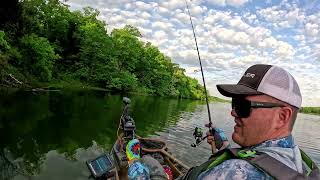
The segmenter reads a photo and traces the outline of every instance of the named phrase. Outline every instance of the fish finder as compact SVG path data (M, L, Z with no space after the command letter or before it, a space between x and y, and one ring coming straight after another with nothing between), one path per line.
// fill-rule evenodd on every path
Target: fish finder
M104 154L92 160L86 162L87 166L91 173L91 176L89 177L93 177L95 179L106 179L111 177L115 175L109 171L112 170L114 167L111 157L107 154Z

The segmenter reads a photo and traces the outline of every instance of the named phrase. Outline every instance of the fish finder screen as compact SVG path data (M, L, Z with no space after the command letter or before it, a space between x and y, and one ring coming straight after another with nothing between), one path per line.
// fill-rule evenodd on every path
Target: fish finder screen
M95 175L101 175L105 173L109 170L111 169L112 165L112 164L108 156L107 155L103 155L99 157L94 160L93 160L88 164Z

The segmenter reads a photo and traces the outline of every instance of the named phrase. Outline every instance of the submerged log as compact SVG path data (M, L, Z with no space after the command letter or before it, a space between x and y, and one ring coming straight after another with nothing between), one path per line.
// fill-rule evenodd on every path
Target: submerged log
M55 92L60 91L62 90L56 89L49 89L45 87L46 88L34 88L30 91L37 92Z
M24 84L22 82L15 78L12 74L8 74L9 76L9 78L10 76L12 80L13 79L16 83L22 85L20 84Z

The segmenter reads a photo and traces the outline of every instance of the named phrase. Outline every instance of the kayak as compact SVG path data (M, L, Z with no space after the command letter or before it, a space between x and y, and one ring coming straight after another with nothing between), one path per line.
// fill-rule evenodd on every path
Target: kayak
M154 138L142 138L137 136L140 142L141 146L141 155L151 155L155 159L162 165L166 165L170 167L174 180L183 175L188 171L189 167L168 152L167 144L163 140ZM125 150L124 149L126 141L123 134L120 134L117 139L110 151L110 155L111 155L113 160L114 166L113 173L114 171L115 176L110 179L119 180L124 180L128 179L128 162L126 156Z
M134 141L139 143L139 150L135 153L139 153L139 157L141 157L141 162L147 159L151 160L151 164L146 162L146 166L148 167L151 178L154 172L154 176L160 176L160 174L155 174L159 172L163 174L163 178L173 179L177 179L187 173L189 167L182 162L176 158L170 153L164 140L153 138L144 138L139 136L135 134L136 129L135 122L132 117L129 116L129 110L131 99L124 97L123 101L125 105L122 114L120 118L116 137L117 138L113 145L108 154L101 155L94 160L90 160L86 162L89 169L93 178L95 179L128 180L128 170L129 166L128 161L130 157L127 157L126 148L127 145Z

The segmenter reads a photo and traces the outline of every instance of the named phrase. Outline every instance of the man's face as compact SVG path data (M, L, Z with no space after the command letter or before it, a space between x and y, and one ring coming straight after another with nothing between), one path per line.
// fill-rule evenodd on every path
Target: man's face
M234 127L234 131L232 135L232 139L238 144L243 147L255 145L269 139L273 134L275 130L276 112L277 108L252 108L250 116L246 118L239 118L234 110L231 111L231 115L235 117L235 121L236 125ZM251 101L262 102L271 102L269 97L265 95L260 95L256 96L249 96L244 98Z

